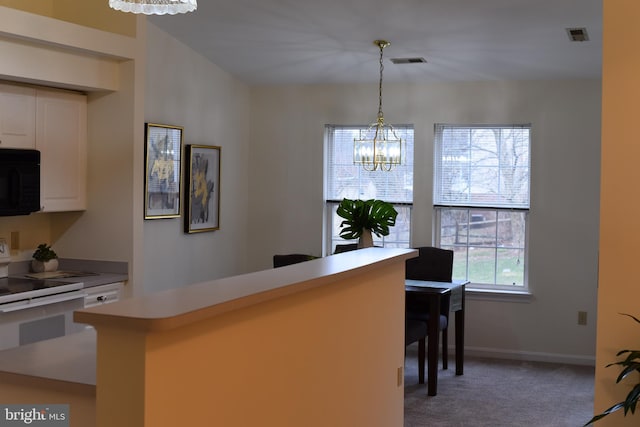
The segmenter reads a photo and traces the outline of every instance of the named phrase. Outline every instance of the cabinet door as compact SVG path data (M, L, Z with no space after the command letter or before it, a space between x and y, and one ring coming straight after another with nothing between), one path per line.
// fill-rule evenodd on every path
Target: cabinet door
M86 150L87 140L87 109L86 96L81 94L49 90L38 90L36 100L36 147L41 153L41 199L42 211L47 212L86 210L86 173L87 155Z
M0 148L34 148L35 144L36 124L35 126L36 93L34 88L4 84L0 84Z

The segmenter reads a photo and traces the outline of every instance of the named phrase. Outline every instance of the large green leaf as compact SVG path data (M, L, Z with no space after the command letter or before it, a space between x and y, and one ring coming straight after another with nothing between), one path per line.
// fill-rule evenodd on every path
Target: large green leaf
M371 200L364 203L370 203L370 207L369 214L365 228L369 229L379 237L388 235L390 231L389 228L395 225L397 214L397 212L391 204L380 200Z
M369 229L379 237L389 235L389 227L394 226L396 220L397 212L391 203L373 199L364 201L359 199L355 200L347 199L343 199L337 209L337 215L344 219L340 225L341 229L340 236L345 239L350 240L359 238L362 234L363 230Z
M640 397L640 383L636 383L624 400L615 404L601 413L593 417L590 421L585 424L585 427L599 420L612 413L622 409L625 416L629 413L634 414ZM615 382L619 383L630 374L634 372L640 372L640 350L633 350L625 349L620 351L615 355L618 357L625 355L625 359L610 363L605 367L619 365L622 369ZM640 319L628 314L620 313L631 318L640 324Z

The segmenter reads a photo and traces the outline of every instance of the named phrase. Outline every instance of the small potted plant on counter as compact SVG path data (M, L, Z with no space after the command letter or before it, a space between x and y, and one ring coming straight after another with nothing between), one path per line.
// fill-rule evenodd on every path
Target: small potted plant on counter
M51 247L44 242L37 247L36 251L32 255L33 259L31 264L33 272L47 272L56 271L58 267L58 258L56 253Z

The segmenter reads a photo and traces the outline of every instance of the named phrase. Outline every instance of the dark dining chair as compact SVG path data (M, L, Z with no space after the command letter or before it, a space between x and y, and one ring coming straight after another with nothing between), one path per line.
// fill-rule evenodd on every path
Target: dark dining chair
M304 254L284 254L280 255L273 255L273 268L282 267L288 265L295 264L311 260L318 258L318 257L312 255Z
M417 248L419 252L418 257L413 258L406 260L406 271L405 275L406 279L417 280L447 282L452 282L453 260L454 252L451 250L427 246ZM422 299L419 294L411 293L407 293L406 297L406 317L409 319L428 322L429 318L428 303ZM450 296L446 295L441 302L439 323L439 329L442 334L442 361L443 369L448 369L448 332L450 305Z
M334 254L336 254L350 251L358 249L358 245L359 244L356 243L352 244L337 244L335 247Z
M427 322L405 318L405 355L406 353L406 347L415 342L418 342L418 370L419 384L424 384L425 372L425 363L427 327Z

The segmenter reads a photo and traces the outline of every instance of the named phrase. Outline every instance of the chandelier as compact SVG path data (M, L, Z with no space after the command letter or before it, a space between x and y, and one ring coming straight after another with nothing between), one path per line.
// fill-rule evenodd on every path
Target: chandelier
M383 49L391 44L387 41L383 40L375 40L374 44L378 46L380 51L380 56L379 60L380 68L378 113L376 122L372 123L365 131L360 133L360 139L354 138L354 164L361 164L365 170L370 171L381 170L388 171L392 170L394 166L401 164L402 156L402 148L403 140L397 136L394 128L390 125L384 123L384 118L382 108L382 97L383 61Z
M109 0L109 6L116 10L138 14L153 15L151 14L161 15L168 14L173 15L179 13L184 13L193 11L197 9L197 0Z

